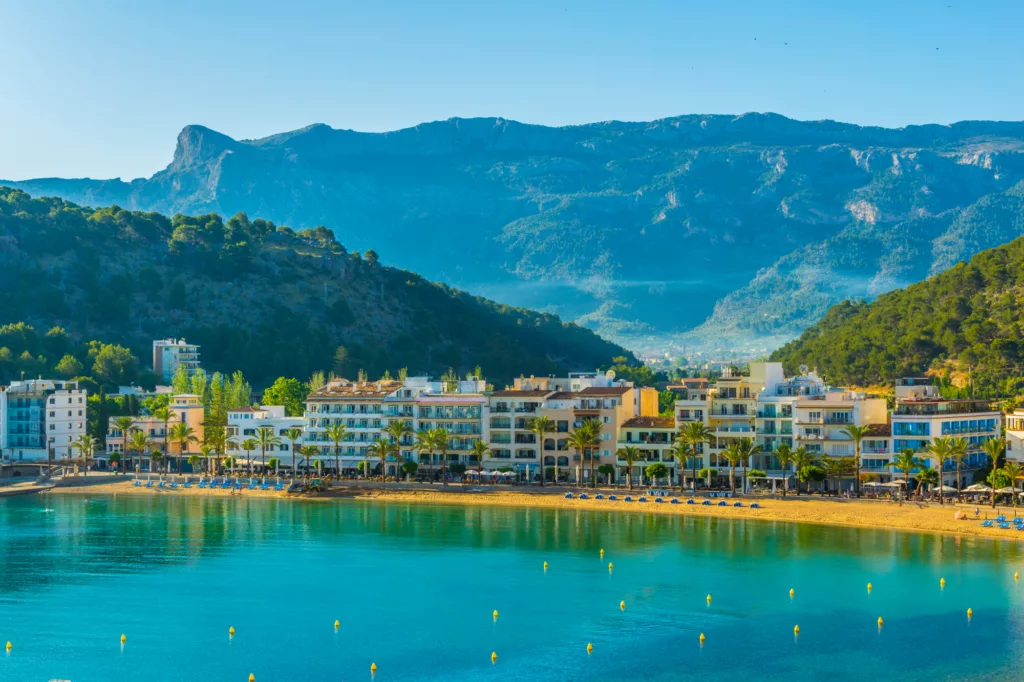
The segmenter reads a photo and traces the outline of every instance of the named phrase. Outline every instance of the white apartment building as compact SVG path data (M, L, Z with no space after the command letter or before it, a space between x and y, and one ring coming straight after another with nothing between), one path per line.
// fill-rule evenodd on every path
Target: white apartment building
M1006 447L1005 456L1007 460L1011 460L1024 465L1024 409L1017 408L1010 414L1006 415L1006 429L1005 433Z
M989 460L980 447L984 441L1001 436L1002 413L986 400L951 400L942 398L930 378L898 378L895 389L896 405L892 415L892 447L896 453L906 449L918 451L921 457L929 459L936 469L941 464L942 482L947 485L956 485L956 463L949 459L940 463L925 452L936 438L965 438L972 444L967 458L961 466L962 484L970 484L975 470L985 467Z
M264 460L278 459L278 469L304 470L308 461L304 456L295 457L295 449L304 445L302 433L306 425L306 419L302 417L286 417L284 406L261 406L228 410L226 431L228 455L251 465L262 465ZM276 445L269 445L264 452L257 445L247 452L243 446L249 440L258 441L258 431L262 429L269 429L281 442ZM321 455L311 459L309 465L312 470L315 460L327 458L327 453L321 451ZM290 437L293 428L299 431L299 437L293 442Z
M400 443L402 459L418 462L425 472L441 472L441 453L420 453L415 448L415 433L443 427L449 432L447 464L461 463L471 467L475 462L469 451L477 440L488 441L486 382L481 378L433 380L427 377L409 377L405 381L387 380L358 382L342 379L334 380L308 397L306 405L304 442L319 447L326 468L334 470L335 446L327 432L329 425L340 424L347 429L337 456L342 474L355 474L360 463L366 462L371 472L380 465L377 460L369 460L368 446L379 437L385 437L384 429L393 421L403 421L413 432ZM387 475L400 475L398 458L391 457L387 465Z
M170 382L180 366L184 366L191 377L199 368L199 345L189 344L183 339L163 339L153 341L153 371L162 377L163 382Z
M86 433L87 390L78 388L77 382L70 381L37 379L12 382L10 386L0 389L0 455L10 461L38 461L52 459L80 458L81 453L69 446Z

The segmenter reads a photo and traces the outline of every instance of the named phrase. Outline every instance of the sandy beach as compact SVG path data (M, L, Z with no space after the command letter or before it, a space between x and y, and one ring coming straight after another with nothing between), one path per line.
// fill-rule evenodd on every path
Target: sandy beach
M869 500L860 501L789 495L785 498L742 499L743 507L704 506L683 504L623 502L624 491L615 491L621 501L565 499L562 491L507 489L490 490L476 486L393 487L383 488L377 483L357 483L339 486L330 492L312 496L298 495L275 491L247 490L234 493L222 489L134 487L130 478L119 482L51 489L43 494L80 495L147 495L280 498L323 503L335 500L369 500L393 503L483 505L561 509L584 509L633 513L669 514L751 519L954 534L1024 540L1024 533L1013 529L983 528L973 519L974 505L948 505L906 503L901 506L889 502ZM998 514L1014 515L1012 508L980 505L981 518L992 518ZM955 520L957 510L970 516L970 520ZM763 508L751 509L750 502L756 502ZM686 495L679 495L684 503Z

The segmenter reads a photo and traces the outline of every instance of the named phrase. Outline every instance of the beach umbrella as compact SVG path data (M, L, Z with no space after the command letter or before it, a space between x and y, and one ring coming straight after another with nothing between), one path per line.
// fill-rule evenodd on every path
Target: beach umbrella
M969 486L962 491L964 492L972 493L989 492L993 491L991 487L981 483L977 483Z
M953 487L947 485L943 485L938 489L943 493L957 493L957 489Z
M1005 487L1003 488L998 488L995 492L999 494L1012 494L1016 492L1012 487Z

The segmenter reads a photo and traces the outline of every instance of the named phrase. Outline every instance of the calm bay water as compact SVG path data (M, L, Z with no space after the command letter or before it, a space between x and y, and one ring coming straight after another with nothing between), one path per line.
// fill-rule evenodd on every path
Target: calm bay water
M557 680L794 679L1020 679L1024 674L1024 581L1014 582L1013 571L1024 571L1024 551L1014 543L866 530L629 514L359 503L303 503L269 500L151 497L31 497L0 501L0 643L12 640L13 650L0 658L0 680L68 679L74 682L126 680L258 680L370 680L370 662L378 664L377 680Z

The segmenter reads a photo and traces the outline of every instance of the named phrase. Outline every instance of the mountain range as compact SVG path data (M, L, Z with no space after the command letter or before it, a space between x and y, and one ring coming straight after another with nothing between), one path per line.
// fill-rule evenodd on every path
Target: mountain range
M868 299L921 279L1022 234L1019 185L1024 179L1024 123L979 121L888 129L825 121L803 122L772 114L690 115L640 123L610 122L554 128L494 118L451 119L386 133L364 133L318 125L254 140L237 140L196 124L181 130L171 164L150 178L130 181L50 178L8 183L34 194L59 196L80 204L109 205L168 214L243 213L300 229L327 224L348 250L376 249L384 261L498 301L552 311L633 348L770 349L798 335L841 299Z

